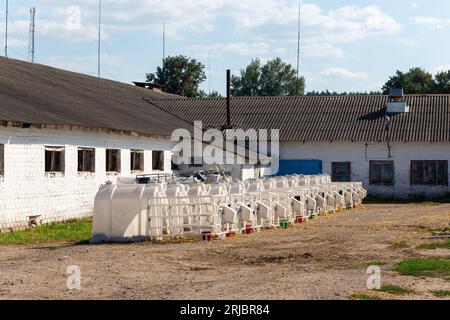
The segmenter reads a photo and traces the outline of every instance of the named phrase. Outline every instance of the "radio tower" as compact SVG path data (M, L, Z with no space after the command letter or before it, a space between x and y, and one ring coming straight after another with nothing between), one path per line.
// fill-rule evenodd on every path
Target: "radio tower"
M33 6L30 10L30 21L29 38L28 57L29 61L30 59L33 64L35 60L35 18L36 10Z
M8 0L6 0L5 20L5 57L8 57L8 24L9 4Z
M299 1L298 12L298 36L297 59L297 80L301 79L300 78L300 58L301 40L301 7L302 3L300 2ZM298 95L299 88L298 85L299 85L297 81L297 90L296 95Z
M99 0L99 4L98 21L98 76L100 79L101 75L101 32L102 14L102 0Z

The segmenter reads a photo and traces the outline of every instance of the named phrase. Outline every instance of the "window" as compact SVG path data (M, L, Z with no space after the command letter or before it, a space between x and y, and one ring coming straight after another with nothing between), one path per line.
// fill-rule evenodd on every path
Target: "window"
M2 144L0 144L0 176L4 176L4 145Z
M332 178L333 182L351 182L351 163L349 162L335 162L333 163L332 164Z
M394 161L370 161L370 184L377 185L394 185Z
M411 185L448 185L448 161L411 161Z
M48 173L63 173L64 171L64 151L65 151L64 147L45 146L45 172Z
M152 169L155 171L164 171L164 152L162 151L153 151L152 154Z
M107 149L106 152L106 169L107 173L120 173L120 150L114 149Z
M144 151L142 150L131 150L131 171L134 172L143 172L144 170Z
M89 172L94 173L95 171L95 149L91 148L78 148L78 172Z

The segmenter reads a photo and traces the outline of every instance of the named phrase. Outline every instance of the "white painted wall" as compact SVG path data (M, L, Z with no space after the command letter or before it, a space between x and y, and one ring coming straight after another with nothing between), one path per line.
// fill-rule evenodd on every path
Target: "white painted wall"
M165 165L164 172L171 173L171 150L173 145L170 139L140 137L79 130L24 129L7 127L0 127L0 144L5 144L4 157L5 174L0 179L0 230L16 230L27 226L29 216L41 215L42 222L59 221L91 215L93 210L93 200L99 186L109 180L115 181L115 177L107 176L105 171L106 149L121 149L121 176L130 175L130 149L144 149L144 167L145 173L152 173L152 150L165 150ZM65 147L65 173L52 178L45 175L45 152L44 147L51 145ZM78 147L88 147L95 148L95 162L96 172L92 174L81 174L77 173Z
M405 198L419 195L429 197L444 196L449 193L449 187L413 186L410 183L410 169L412 160L450 160L450 145L443 143L391 143L391 158L388 157L388 150L386 144L368 144L367 149L365 143L336 143L281 143L280 148L281 160L323 160L323 172L331 175L332 171L332 162L352 162L352 181L361 181L368 190L370 195L388 197ZM394 161L395 175L395 184L392 186L375 186L369 184L369 160L389 160Z

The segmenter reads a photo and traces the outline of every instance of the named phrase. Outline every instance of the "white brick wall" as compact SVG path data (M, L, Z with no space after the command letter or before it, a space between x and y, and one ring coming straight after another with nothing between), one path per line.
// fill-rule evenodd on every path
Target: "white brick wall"
M331 175L332 171L332 162L351 162L352 166L352 181L362 181L371 195L388 197L405 198L419 195L428 197L437 196L446 196L449 192L449 187L415 186L410 185L410 169L412 160L450 160L450 148L449 144L439 143L391 143L391 158L388 158L388 150L386 144L369 144L366 151L366 145L361 143L308 143L304 144L296 143L281 143L280 148L281 160L323 160L323 172ZM395 175L395 184L392 186L375 186L369 184L369 160L389 160L394 161Z
M171 154L172 142L168 139L162 139L130 136L78 130L25 129L0 127L0 144L5 144L5 172L4 177L0 178L0 231L6 231L20 229L28 225L28 216L39 215L42 222L60 221L75 218L90 216L93 210L93 200L99 186L106 181L115 179L115 177L107 177L105 169L106 155L106 148L121 149L121 175L130 175L130 149L137 149L145 150L145 173L152 173L151 156L152 150L165 150L165 171L170 173L171 165ZM45 153L44 146L48 145L65 146L65 174L54 177L45 176ZM79 175L77 171L78 147L90 147L95 148L95 163L96 173Z

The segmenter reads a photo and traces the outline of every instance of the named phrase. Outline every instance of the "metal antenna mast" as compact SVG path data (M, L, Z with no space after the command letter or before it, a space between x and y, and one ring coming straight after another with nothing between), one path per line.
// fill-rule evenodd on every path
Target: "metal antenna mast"
M301 2L299 2L298 21L298 39L297 58L297 78L299 81L299 76L300 76L299 72L300 66L300 50L301 32ZM297 95L298 93L298 83L297 85Z
M99 23L98 32L98 76L100 79L101 75L101 22L102 2L102 0L99 0L99 14L98 25Z
M163 64L164 62L166 57L165 52L165 21L163 24Z
M34 63L35 59L35 17L36 11L35 7L31 7L33 8L30 8L30 22L29 39L28 56L29 60Z
M209 91L210 96L211 94L211 52L209 52L208 55L208 75Z
M5 31L5 57L8 57L8 26L9 6L9 2L10 1L6 0L6 14Z
M165 43L165 22L163 22L162 39L162 75L162 79L161 79L163 84L165 84L165 61L166 57L165 48L166 44Z

